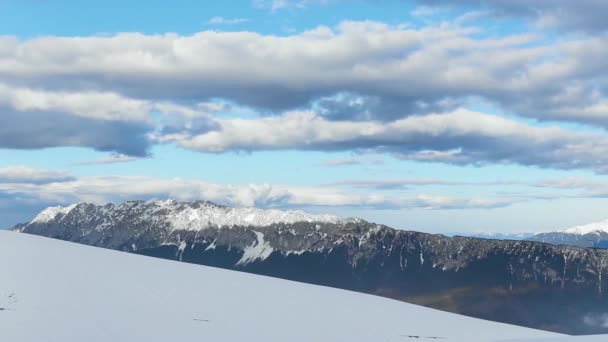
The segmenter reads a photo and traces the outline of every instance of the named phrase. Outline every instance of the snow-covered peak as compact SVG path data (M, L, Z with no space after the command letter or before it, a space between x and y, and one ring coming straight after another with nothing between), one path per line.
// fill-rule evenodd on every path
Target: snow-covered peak
M166 210L166 219L174 229L195 230L201 229L211 226L225 227L238 226L258 226L256 227L268 226L279 223L291 224L299 222L306 222L310 223L315 222L341 224L355 221L358 219L349 218L345 218L333 215L323 214L313 214L298 210L261 209L246 207L232 207L222 206L209 202L202 202L184 203L171 200L167 201L157 201L147 202L155 208L153 212L157 213L162 210Z
M50 207L45 209L41 212L33 219L31 223L47 223L52 221L56 219L58 215L64 216L71 212L78 204L74 204L69 206L64 207L60 206Z
M207 201L185 202L180 202L173 200L155 200L153 201L132 201L117 205L109 204L102 207L97 207L96 214L100 216L98 222L102 222L106 225L110 225L114 222L121 221L130 213L137 209L139 221L158 222L165 222L171 228L175 230L200 230L211 226L224 227L242 226L249 227L262 227L280 223L291 224L302 222L311 223L316 222L321 223L344 224L351 222L358 222L360 219L350 218L345 218L333 215L323 214L313 214L298 210L261 209L246 207L231 207L219 205ZM47 223L57 219L62 219L78 206L93 206L88 204L81 203L65 207L50 207L41 212L30 224L39 223ZM91 211L89 215L94 215Z
M599 222L593 223L573 227L560 231L563 233L581 235L591 234L608 233L608 219Z

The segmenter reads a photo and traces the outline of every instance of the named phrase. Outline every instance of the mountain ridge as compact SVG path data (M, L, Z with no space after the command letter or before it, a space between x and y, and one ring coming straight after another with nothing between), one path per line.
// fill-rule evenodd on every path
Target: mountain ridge
M336 220L333 216L321 216L326 219L299 221L279 215L272 220L254 220L248 223L267 222L266 226L219 224L227 222L224 218L213 221L199 220L200 225L186 224L173 225L171 218L200 209L209 210L210 202L172 202L170 211L155 202L134 201L119 205L99 206L81 203L64 214L61 210L51 220L32 222L18 229L22 232L151 256L236 270L374 294L492 320L567 333L600 333L608 330L603 327L587 327L582 319L585 315L602 313L606 304L608 251L524 241L505 241L437 235L401 230L359 219ZM581 317L573 322L572 316ZM438 302L436 298L449 298Z
M533 241L555 244L559 245L559 244L576 246L608 249L608 219L602 221L591 223L554 231L539 233L527 239Z
M322 341L402 341L411 339L419 341L435 341L440 338L456 342L489 342L504 338L562 337L556 334L469 318L373 296L208 267L172 262L11 232L0 232L0 267L3 277L0 287L0 340L14 342L107 342L146 341L150 342L198 340L207 341L292 341L297 342Z

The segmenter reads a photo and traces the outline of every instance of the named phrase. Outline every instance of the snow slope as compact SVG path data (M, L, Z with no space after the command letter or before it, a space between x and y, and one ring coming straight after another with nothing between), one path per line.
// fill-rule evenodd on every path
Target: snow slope
M597 222L578 226L572 227L558 232L569 234L584 235L589 234L593 234L608 233L608 219L603 221Z
M502 342L604 342L608 341L608 336L604 335L594 335L592 336L566 337L542 338L528 339L506 340Z
M44 342L199 341L307 341L437 341L438 336L449 342L495 341L522 338L558 337L555 334L464 317L374 296L286 281L243 273L157 259L75 244L14 232L0 232L0 341L23 342Z

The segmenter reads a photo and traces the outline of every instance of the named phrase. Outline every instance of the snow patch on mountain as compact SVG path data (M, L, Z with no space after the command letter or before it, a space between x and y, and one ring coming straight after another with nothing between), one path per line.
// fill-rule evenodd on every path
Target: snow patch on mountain
M103 228L123 219L127 213L137 210L142 211L138 216L138 220L150 222L161 220L167 223L174 230L183 230L196 231L213 226L221 228L237 226L254 227L264 227L279 223L290 224L301 222L315 222L341 224L359 221L355 218L345 218L333 215L323 214L312 214L299 210L262 209L247 207L229 207L203 201L191 202L179 202L174 200L156 201L142 202L128 202L118 205L108 205L101 207L97 207L101 223L96 226L98 230ZM39 223L48 223L57 219L61 219L77 208L85 207L90 204L82 203L63 207L51 207L42 211L30 224Z
M569 234L583 235L592 234L608 233L608 219L603 221L582 225L573 227L559 231L559 232Z
M162 209L168 210L167 219L171 224L174 229L185 230L199 230L211 226L225 227L238 226L254 226L261 227L279 223L284 223L289 224L299 222L345 223L353 220L331 215L319 215L311 214L298 210L284 210L251 208L245 207L228 207L216 205L208 202L204 202L198 207L180 206L179 202L171 201L153 202L153 204Z
M260 260L262 261L266 259L271 255L274 250L269 243L264 240L264 234L259 232L255 232L257 239L251 246L245 248L243 255L236 265L245 265L254 261Z
M41 212L33 219L31 223L47 223L52 221L56 219L59 215L64 216L68 214L75 208L79 205L77 204L73 204L66 207L59 206L51 207L45 209Z

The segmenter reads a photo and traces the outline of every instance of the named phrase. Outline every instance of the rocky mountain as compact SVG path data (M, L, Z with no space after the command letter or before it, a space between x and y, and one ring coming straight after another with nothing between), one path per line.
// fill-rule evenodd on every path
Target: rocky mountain
M526 241L506 241L461 237L450 237L400 230L354 218L344 218L328 215L313 215L298 211L265 210L250 208L232 208L201 201L187 203L172 201L135 202L117 205L109 204L104 206L82 203L66 207L49 208L38 215L33 221L17 228L22 232L145 255L236 270L379 295L480 318L566 333L602 333L608 331L605 324L592 324L605 314L608 295L608 250L562 246Z
M531 241L535 241L549 243L559 245L568 245L584 247L604 248L608 248L608 219L600 222L577 226L560 231L536 234L533 237L527 238Z

